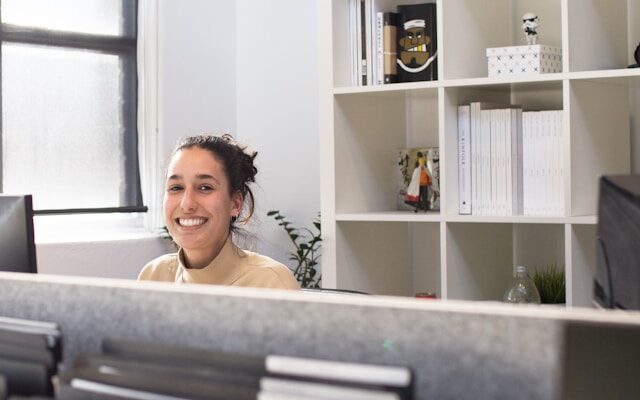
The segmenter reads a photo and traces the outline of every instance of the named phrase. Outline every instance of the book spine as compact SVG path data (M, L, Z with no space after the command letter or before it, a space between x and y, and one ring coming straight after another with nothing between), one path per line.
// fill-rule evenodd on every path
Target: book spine
M542 125L540 112L536 112L533 116L532 132L534 145L533 160L534 177L533 188L534 199L533 202L533 211L534 215L543 215L544 188L543 171L543 167L542 165L544 161L542 156L543 148Z
M548 119L549 123L549 136L548 140L549 160L549 194L550 192L549 201L549 212L553 215L558 215L558 209L557 204L558 198L556 178L557 151L556 130L556 111L548 111L549 115Z
M566 210L565 207L565 198L564 193L565 193L564 162L564 145L565 141L564 130L564 112L561 110L559 110L557 115L558 142L558 163L559 175L558 192L560 197L559 202L559 215L565 215Z
M479 131L480 127L480 109L478 103L470 103L470 122L471 144L471 202L472 206L471 210L473 215L479 215L480 202L479 197L479 188L480 180L478 180L480 168L479 158L480 150L480 135Z
M507 141L506 137L507 133L507 117L508 109L502 109L498 114L499 117L498 136L499 162L497 163L498 169L497 173L499 194L498 193L499 203L498 215L507 215L508 202L510 186L507 181L508 173L506 166L507 166Z
M518 108L511 110L510 130L511 138L510 155L511 159L512 189L513 187L512 202L513 215L519 215L523 214L523 149L522 126L522 110Z
M481 186L482 195L481 206L482 206L481 215L491 215L490 205L491 207L491 137L491 117L490 110L481 110L481 137L482 145L481 154L482 162L481 179L482 177Z
M543 111L543 152L544 184L544 194L543 211L544 215L553 215L552 205L553 197L552 175L551 171L552 159L552 154L551 127L552 129L551 115L551 111Z
M358 48L359 70L359 85L364 87L367 83L367 64L366 41L366 28L365 5L365 0L359 0L357 7L358 29Z
M350 0L349 6L349 20L350 54L350 70L351 86L360 86L359 72L360 62L358 51L358 8L359 0Z
M470 105L460 105L458 108L458 162L459 206L459 214L468 215L472 214L471 185L471 175L470 152L471 148L470 137Z
M497 164L498 160L498 146L499 114L497 110L492 110L489 112L490 118L490 151L489 155L490 159L490 181L491 193L489 202L490 206L490 215L498 215L498 177L497 179L498 172L498 168Z
M377 12L375 22L375 55L376 53L375 62L375 84L379 85L384 83L384 49L383 28L384 13L380 12Z
M505 214L509 216L515 215L516 211L514 209L514 197L516 193L516 186L514 180L514 165L516 161L513 152L513 117L512 113L515 109L505 109L505 144L504 148L505 154L505 164L504 169L506 177L505 181L506 183L506 207Z
M522 150L523 172L523 215L532 215L531 209L533 184L532 183L531 153L532 149L531 136L531 112L522 112L522 127L523 125L522 134L523 141Z
M396 83L398 79L397 65L396 61L397 55L397 23L398 17L397 13L389 12L385 12L383 15L383 65L384 84L392 83Z
M371 0L365 0L364 5L364 29L365 35L366 57L366 67L367 85L374 85L375 81L374 74L375 69L374 64L375 57L374 52L374 36L373 27L374 29L372 14L372 7Z

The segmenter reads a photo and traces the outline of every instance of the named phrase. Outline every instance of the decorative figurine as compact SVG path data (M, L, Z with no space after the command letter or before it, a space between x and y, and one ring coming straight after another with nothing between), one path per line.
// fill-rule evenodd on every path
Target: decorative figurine
M537 29L540 25L539 19L537 15L530 12L526 12L522 17L523 25L522 23L522 28L525 34L527 42L527 45L533 45L537 44L537 35L538 37Z

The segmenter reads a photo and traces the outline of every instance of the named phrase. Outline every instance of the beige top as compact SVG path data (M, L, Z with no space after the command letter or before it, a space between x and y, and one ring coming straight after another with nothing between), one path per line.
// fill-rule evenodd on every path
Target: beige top
M138 277L138 281L161 281L181 283L190 283L252 287L280 289L300 289L299 285L292 273L286 266L266 256L238 248L229 238L216 258L206 267L199 269L188 268L184 266L184 258L182 248L176 253L164 255L150 262L143 268Z

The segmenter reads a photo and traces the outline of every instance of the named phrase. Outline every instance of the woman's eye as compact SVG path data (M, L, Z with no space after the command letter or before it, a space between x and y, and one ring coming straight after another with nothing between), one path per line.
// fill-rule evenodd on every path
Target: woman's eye
M211 191L215 189L212 186L208 185L201 185L200 187L199 185L199 190L202 191Z
M182 188L182 187L178 185L172 185L173 186L169 186L167 189L168 192L177 192L183 189Z

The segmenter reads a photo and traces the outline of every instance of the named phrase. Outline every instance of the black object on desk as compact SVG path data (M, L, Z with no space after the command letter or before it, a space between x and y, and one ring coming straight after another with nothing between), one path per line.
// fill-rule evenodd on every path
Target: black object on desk
M36 253L34 239L32 197L31 195L22 195L18 196L6 195L0 195L0 270L4 271L33 273L37 273L36 258Z
M640 67L640 43L639 43L635 50L634 54L634 58L636 62L636 64L633 64L628 67L631 68L636 68Z

